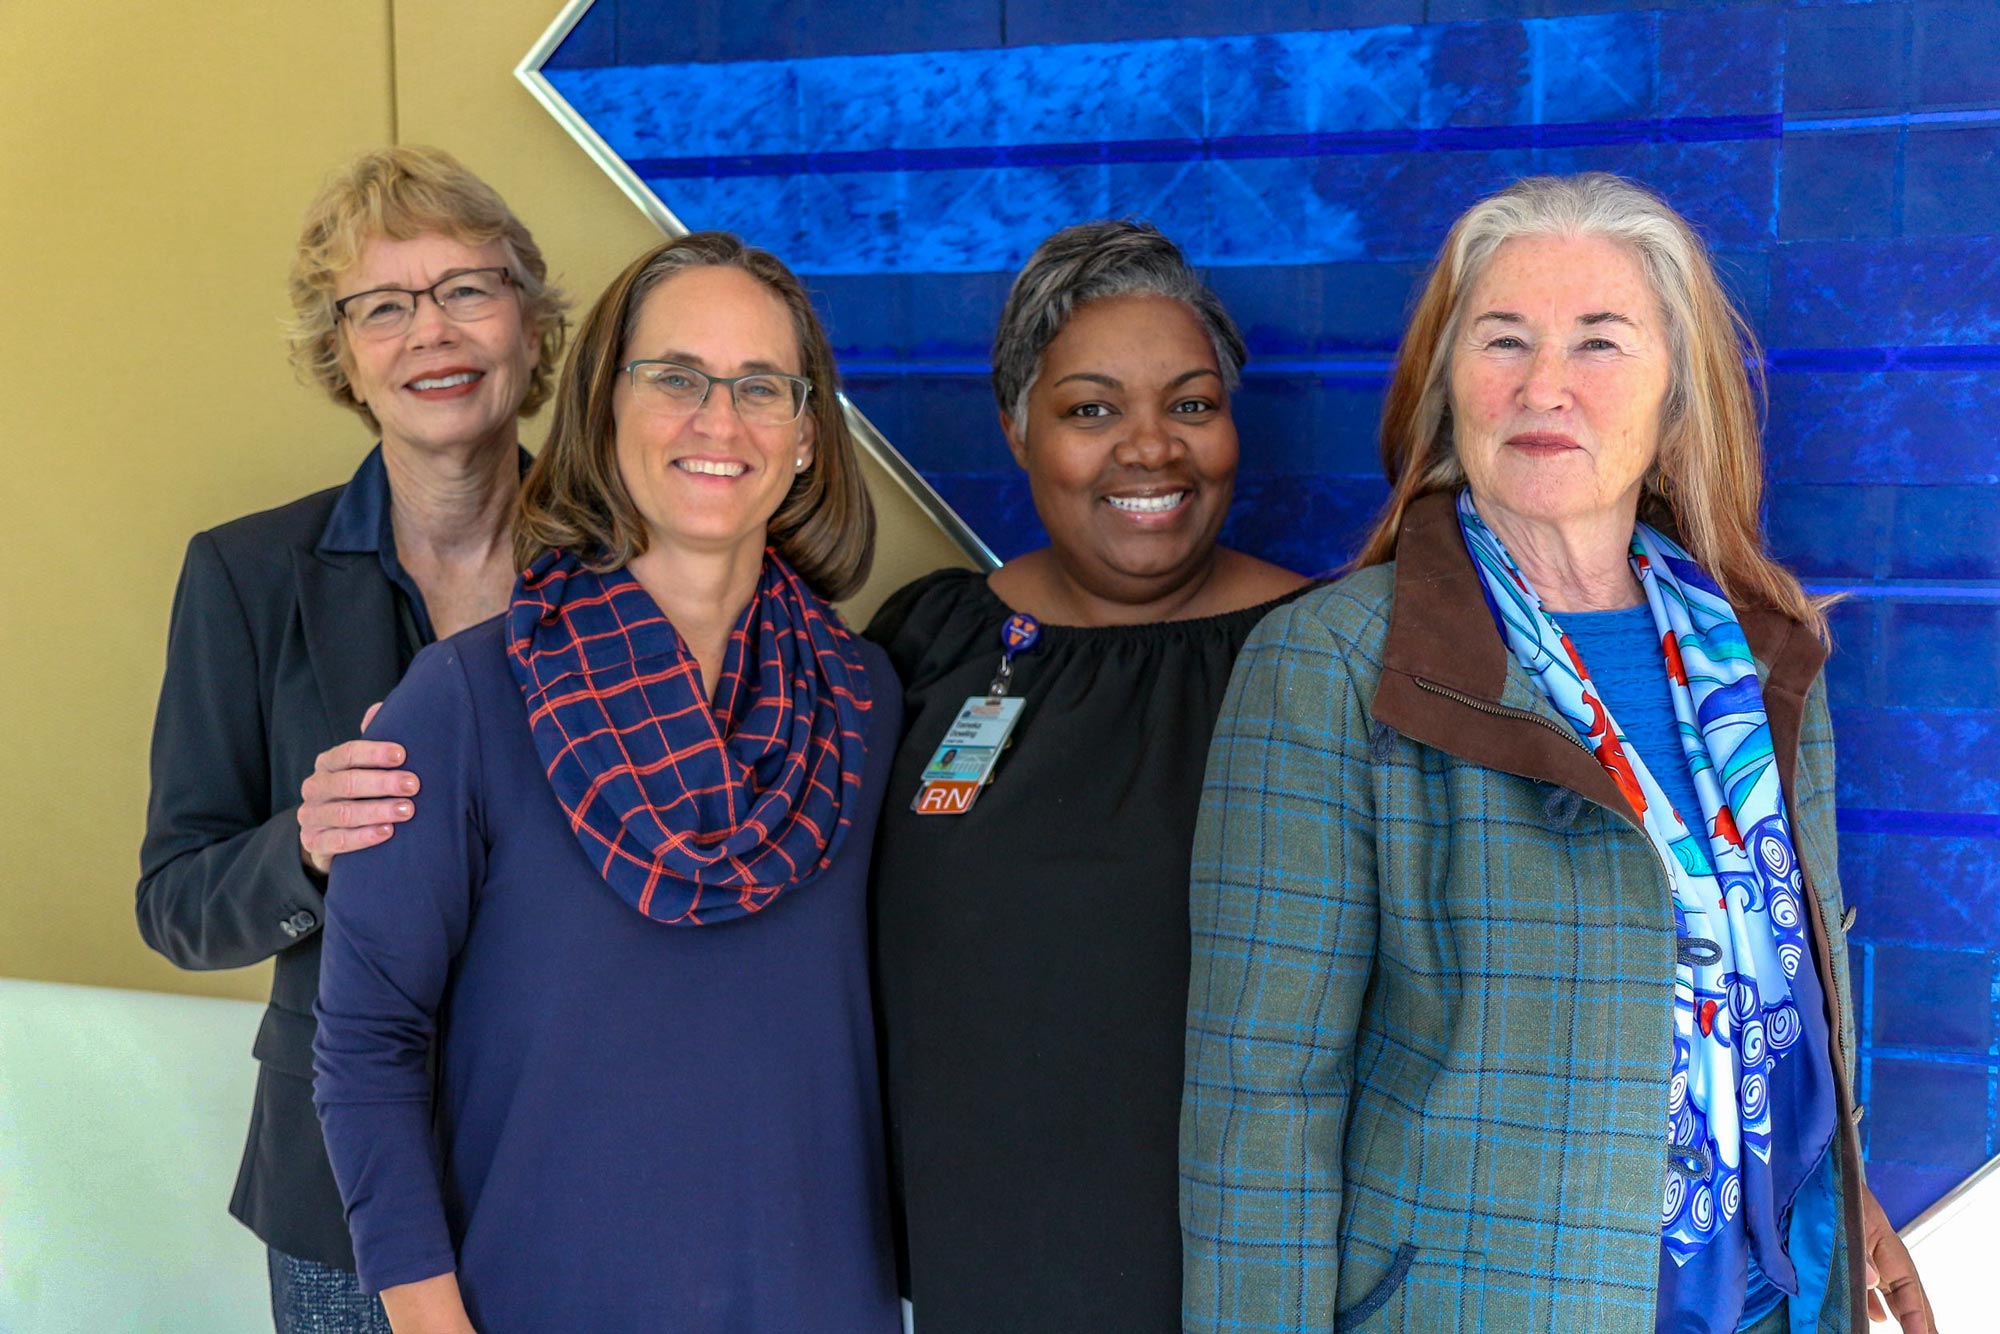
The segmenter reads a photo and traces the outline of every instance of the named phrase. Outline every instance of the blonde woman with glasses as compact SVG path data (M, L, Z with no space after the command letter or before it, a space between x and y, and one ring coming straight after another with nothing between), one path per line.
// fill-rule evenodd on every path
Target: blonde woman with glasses
M278 1331L387 1331L380 1303L360 1291L347 1227L311 1100L311 1053L327 876L335 856L386 841L416 810L419 784L398 746L356 738L422 646L501 612L513 579L512 522L525 463L518 424L546 399L567 324L535 239L492 188L443 151L406 146L365 154L338 172L308 210L291 276L293 359L301 373L358 416L378 441L348 483L199 534L191 541L175 599L152 749L152 785L136 908L141 932L151 946L184 969L223 969L275 959L272 998L254 1047L260 1066L250 1133L230 1210L266 1243Z

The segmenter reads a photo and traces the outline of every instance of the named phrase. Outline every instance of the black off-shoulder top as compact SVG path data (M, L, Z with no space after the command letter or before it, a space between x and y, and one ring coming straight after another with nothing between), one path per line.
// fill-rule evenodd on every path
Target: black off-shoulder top
M968 696L984 695L1000 661L1000 627L1011 613L978 572L951 569L919 579L890 598L866 632L887 650L905 687L906 730L893 767L875 855L873 918L879 1016L908 1291L924 1334L1049 1330L1164 1333L1181 1328L1177 1151L1189 945L1187 894L1192 840L1209 739L1240 647L1263 616L1306 590L1221 616L1109 628L1045 626L1039 646L1016 659L1010 692L1028 703L991 783L964 816L914 814L920 773Z

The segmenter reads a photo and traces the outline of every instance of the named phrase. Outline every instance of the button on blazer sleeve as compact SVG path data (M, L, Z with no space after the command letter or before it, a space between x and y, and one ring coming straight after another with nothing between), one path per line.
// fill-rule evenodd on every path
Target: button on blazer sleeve
M242 598L213 537L201 533L190 543L173 604L166 667L152 740L151 787L137 896L138 925L146 943L183 969L244 967L272 956L318 928L323 894L302 865L295 802L272 810L269 727L259 688L257 647Z
M1358 1027L1376 949L1378 910L1369 716L1340 643L1308 602L1276 611L1259 626L1238 658L1209 753L1191 874L1192 953L1181 1146L1181 1210L1184 1246L1184 1325L1188 1331L1331 1329L1339 1282L1337 1225L1342 1213L1343 1155Z

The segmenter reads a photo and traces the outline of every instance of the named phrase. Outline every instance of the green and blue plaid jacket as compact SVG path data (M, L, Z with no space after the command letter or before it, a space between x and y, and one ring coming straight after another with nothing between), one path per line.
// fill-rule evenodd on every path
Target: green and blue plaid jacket
M1393 564L1366 569L1271 614L1241 652L1212 742L1192 868L1193 949L1181 1158L1187 1331L1580 1331L1651 1334L1656 1312L1675 944L1669 885L1653 847L1615 786L1504 648L1479 591L1447 494L1411 505ZM1826 650L1807 629L1771 611L1738 612L1758 661L1798 851L1813 895L1816 956L1834 1018L1842 1223L1820 1332L1861 1331L1860 1164L1849 1076L1854 1039L1835 847L1833 750L1821 671Z

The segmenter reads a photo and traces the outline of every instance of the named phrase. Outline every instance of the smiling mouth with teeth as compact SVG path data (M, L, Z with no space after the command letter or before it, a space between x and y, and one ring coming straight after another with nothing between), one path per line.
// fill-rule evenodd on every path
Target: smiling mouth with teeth
M1155 514L1168 512L1179 506L1190 495L1186 490L1155 496L1109 496L1105 498L1113 507L1125 512L1137 514Z
M419 391L426 391L456 387L473 382L483 377L481 372L467 371L441 377L419 379L411 382L410 388Z
M740 475L747 471L747 465L740 462L729 462L693 459L676 460L674 466L683 470L704 475L732 478Z

